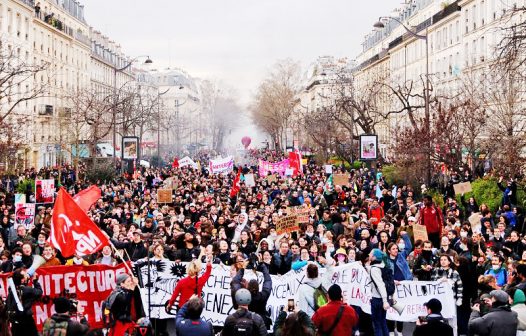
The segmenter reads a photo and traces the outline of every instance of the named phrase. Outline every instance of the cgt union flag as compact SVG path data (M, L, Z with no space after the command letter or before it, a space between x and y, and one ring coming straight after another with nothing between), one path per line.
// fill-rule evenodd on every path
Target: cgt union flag
M62 255L67 258L72 256L76 253L81 256L94 253L110 243L107 237L77 204L64 188L60 188L53 211L50 239L50 242L53 247L61 251Z

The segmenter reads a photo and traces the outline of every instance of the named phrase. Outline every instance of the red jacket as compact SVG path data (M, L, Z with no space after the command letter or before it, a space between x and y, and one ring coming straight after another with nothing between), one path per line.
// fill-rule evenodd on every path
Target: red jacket
M312 321L321 334L321 332L327 332L334 322L340 307L343 304L342 301L331 301L326 305L318 309L312 317ZM350 335L352 328L358 324L358 318L354 309L345 303L345 307L341 317L334 329L331 335L334 336L340 336L338 335L346 336Z
M196 286L196 279L191 277L185 277L178 282L175 288L171 298L168 305L172 306L180 294L179 307L182 307L190 298L195 292ZM196 295L201 296L202 290L204 286L211 274L211 270L212 268L211 264L207 264L206 271L202 276L198 278L197 283L198 290Z
M430 207L426 207L428 206L423 207L420 211L419 222L420 225L425 225L428 233L440 233L443 225L443 220L442 213L440 209L434 205Z
M368 213L368 217L371 223L375 228L379 222L385 216L383 207L381 206L379 206L375 209L374 210L371 206L369 209ZM377 218L375 219L370 219L372 218Z

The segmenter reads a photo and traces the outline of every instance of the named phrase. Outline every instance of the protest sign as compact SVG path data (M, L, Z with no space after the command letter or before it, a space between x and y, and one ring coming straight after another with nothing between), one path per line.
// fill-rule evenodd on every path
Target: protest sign
M160 203L172 203L172 189L158 189L157 194L157 202Z
M215 174L224 173L222 174L227 174L233 170L234 164L233 157L229 156L225 158L219 158L214 160L210 160L209 165L209 169L210 173Z
M269 172L270 173L273 174L278 173L283 176L288 168L289 168L289 159L286 159L279 162L271 162L265 161L260 159L258 163L258 171L260 176L267 176Z
M35 209L36 203L19 203L15 205L15 221L14 228L15 230L21 225L25 227L28 230L32 229L32 225L34 224L35 216Z
M453 318L456 313L454 295L449 282L401 281L396 288L394 298L402 309L400 314L390 307L387 313L387 319L396 321L413 322L417 320L418 316L426 315L426 310L423 304L433 298L439 299L443 306L442 314L446 318ZM164 310L165 303L170 299L174 289L180 279L186 276L186 263L177 263L167 260L153 261L148 272L147 262L140 262L136 264L141 283L147 283L149 274L152 285L151 292L151 318L175 318ZM320 269L323 285L328 288L334 283L340 285L347 300L347 303L361 307L365 312L370 314L371 281L367 271L359 262L356 262L326 269ZM213 269L210 276L203 289L203 298L205 305L202 317L216 326L222 326L226 317L234 311L232 301L230 288L231 276L229 267L222 265L212 265ZM270 317L274 321L283 307L287 305L287 300L293 298L298 299L298 294L305 279L305 267L299 271L292 271L280 276L271 275L272 281L272 290L267 302L267 309L270 313ZM260 284L264 281L261 272L245 271L244 276L246 280L257 279ZM146 311L148 302L148 288L141 288L141 293Z
M20 203L24 203L26 202L26 198L25 194L15 194L15 201L14 203L15 205Z
M458 195L460 195L468 193L472 191L471 183L469 182L465 182L461 183L455 184L453 186L455 194Z
M328 174L332 174L333 172L333 166L330 164L326 165L325 166L325 173Z
M420 240L424 241L428 240L428 236L426 227L424 225L420 225L415 223L414 225L413 223L413 229L414 241Z
M345 186L349 186L349 181L350 175L348 174L333 174L333 183L334 185Z
M53 203L54 201L55 188L53 179L47 179L45 180L36 180L35 183L35 195L36 203Z
M293 212L291 212L297 216L297 221L298 225L301 224L306 224L309 222L310 212L310 208L298 207L297 208L293 208Z
M39 277L39 282L43 291L43 295L41 299L33 304L33 314L39 331L41 331L45 320L50 317L55 312L54 308L53 299L57 297L65 296L78 301L77 307L79 312L85 316L91 328L103 328L104 324L102 318L102 304L116 286L115 280L118 275L126 272L125 264L121 264L114 267L98 264L100 265L80 266L75 265L43 267L37 269L36 273ZM4 300L7 296L7 279L11 277L11 273L0 274L0 295Z
M254 175L252 174L246 174L245 176L244 174L245 185L248 187L253 187L257 184L255 182Z
M297 221L297 216L294 214L290 214L279 219L278 223L276 225L276 233L279 235L284 233L288 233L300 230Z
M187 156L186 156L180 160L178 160L179 167L184 167L188 166L194 169L198 169L198 167L197 163Z

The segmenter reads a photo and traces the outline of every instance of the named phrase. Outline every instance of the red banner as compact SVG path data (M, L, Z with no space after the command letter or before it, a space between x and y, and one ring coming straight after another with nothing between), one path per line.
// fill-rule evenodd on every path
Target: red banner
M42 285L43 295L42 299L33 306L33 314L39 331L41 331L45 320L55 313L53 302L54 298L62 296L68 297L78 302L78 312L82 314L86 317L91 328L103 328L102 313L102 304L116 286L115 280L118 275L126 272L125 264L121 264L114 267L103 265L77 266L56 266L39 268L36 273L39 277L39 283ZM7 274L0 274L0 296L4 299L7 295L7 279L11 276L11 272Z

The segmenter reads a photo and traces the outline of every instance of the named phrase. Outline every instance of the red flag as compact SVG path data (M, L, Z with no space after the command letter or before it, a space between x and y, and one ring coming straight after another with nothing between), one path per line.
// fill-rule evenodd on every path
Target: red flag
M74 195L73 199L79 206L84 212L88 212L90 208L95 202L101 198L101 190L97 186L93 185L88 188L81 191L78 194Z
M239 193L240 189L240 179L241 171L239 170L234 180L232 188L230 192L230 196L231 198L235 196Z
M109 245L109 241L107 237L75 202L71 196L66 192L64 188L60 188L53 211L50 238L50 242L53 247L61 251L62 255L67 258L72 256L76 253L81 256L94 253L103 248L104 246Z
M172 168L179 168L179 164L177 156L175 159L174 157L174 160L172 164Z
M293 169L293 175L294 177L302 173L301 156L302 155L298 152L289 152L289 168Z

